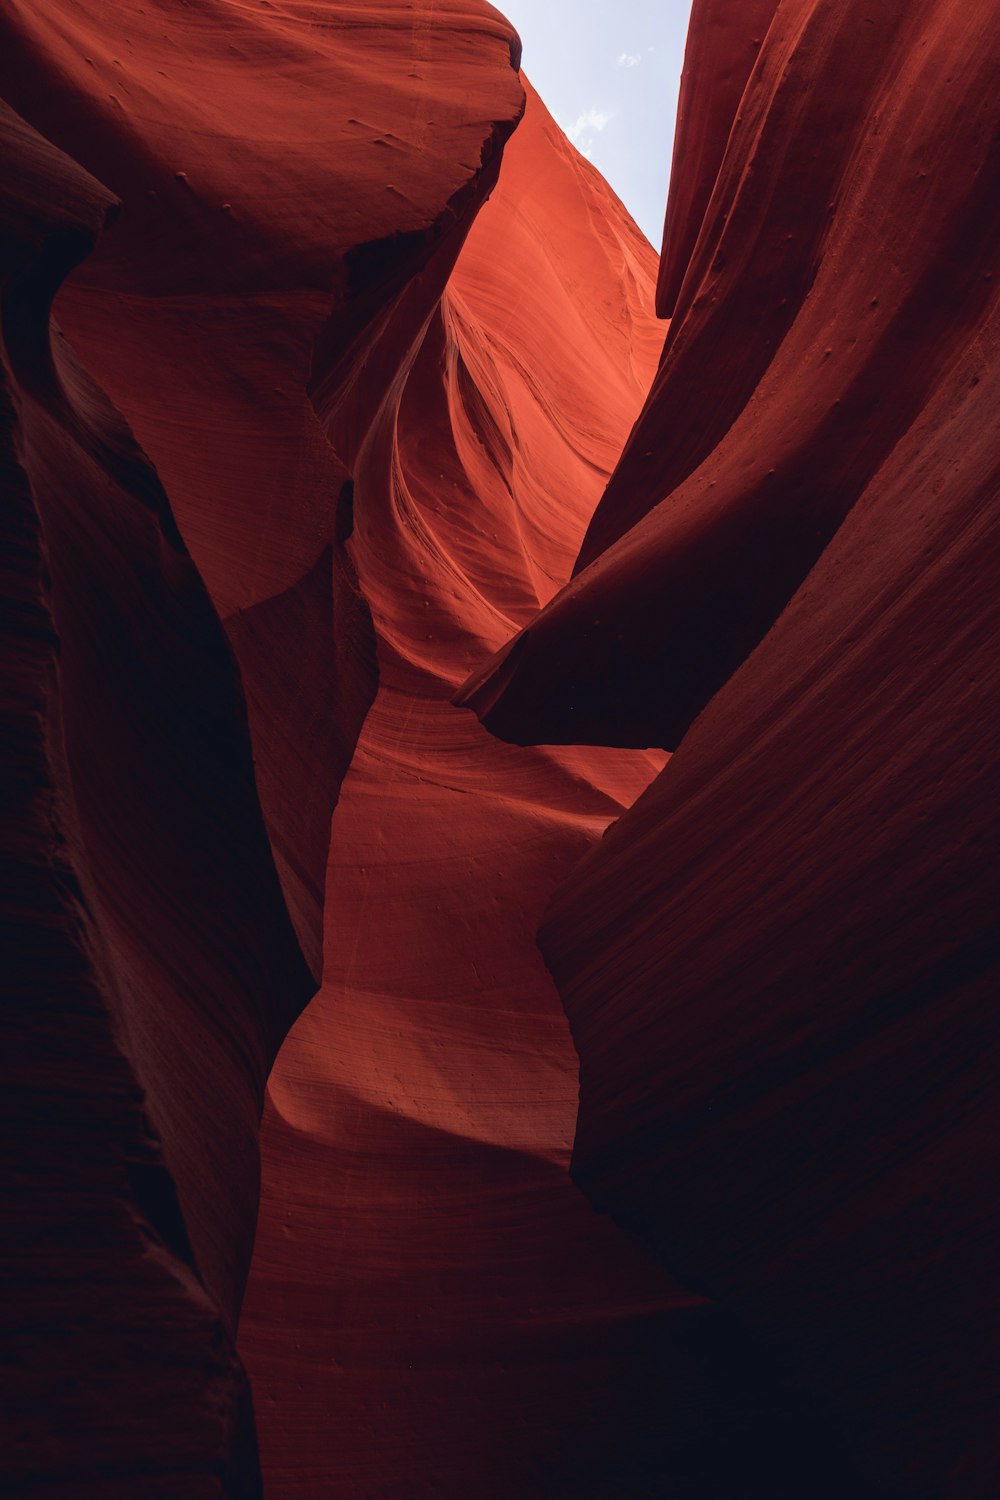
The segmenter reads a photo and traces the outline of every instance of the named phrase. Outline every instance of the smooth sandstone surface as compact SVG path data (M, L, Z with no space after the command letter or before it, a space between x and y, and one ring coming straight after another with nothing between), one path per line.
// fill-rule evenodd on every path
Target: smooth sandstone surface
M466 670L567 578L584 525L652 374L661 334L651 314L655 257L606 186L563 138L530 87L526 117L508 146L498 188L479 216L405 379L392 388L357 462L351 553L379 635L380 685L332 822L325 984L290 1036L269 1083L260 1225L239 1342L253 1379L268 1493L301 1498L341 1485L348 1494L417 1497L686 1494L798 1495L804 1477L784 1398L726 1314L668 1277L640 1243L594 1213L567 1175L576 1115L577 1063L563 1013L533 937L555 885L657 772L663 757L601 750L513 750L494 741L449 700Z
M673 316L730 137L751 74L780 0L694 0L685 51L673 151L670 194L657 287L657 310L664 319Z
M4 1207L0 1490L50 1500L550 1499L992 1500L999 1491L996 1149L997 590L1000 13L995 0L695 0L661 261L518 72L518 38L488 3L7 0L0 36L0 468L4 537Z
M322 890L330 813L375 687L374 640L342 550L351 508L341 502L364 428L432 305L523 106L512 28L486 4L456 0L424 9L402 4L149 5L120 0L110 28L104 0L40 6L15 0L5 15L0 90L40 131L71 153L124 200L120 222L59 296L60 324L131 423L166 486L182 534L227 625L247 685L259 789L296 931L318 980L322 953ZM286 724L281 684L294 685L299 723L294 733Z
M599 178L565 142L536 96L508 149L498 189L481 213L405 378L392 387L357 461L351 553L378 632L380 684L332 823L324 986L288 1040L269 1085L261 1220L240 1343L254 1380L265 1472L273 1496L309 1497L341 1484L347 1494L410 1497L607 1494L654 1479L663 1468L661 1408L698 1395L657 1363L666 1323L712 1323L712 1312L670 1280L644 1248L595 1214L567 1176L576 1112L576 1061L564 1015L533 938L555 884L658 770L662 757L608 751L516 751L500 745L448 701L470 665L534 612L568 574L585 524L653 371L660 334L651 311L656 257ZM681 1465L700 1439L676 1431Z
M52 930L20 890L29 870L62 890L70 945L91 954L52 1020L27 1006L12 1047L12 1130L26 1138L12 1182L20 1232L11 1246L15 1280L35 1272L36 1292L16 1325L26 1375L11 1396L14 1457L4 1481L40 1493L253 1495L259 1488L249 1393L231 1345L257 1216L260 1092L278 1044L316 984L330 811L375 686L374 635L344 544L352 523L349 472L318 421L309 390L333 358L363 366L377 340L401 364L416 333L404 317L392 321L399 283L428 279L424 316L449 262L498 166L498 146L523 107L510 28L487 6L369 17L348 6L252 15L239 7L119 7L111 29L106 7L84 4L5 10L0 86L57 145L50 145L13 117L4 152L4 255L12 258L5 307L13 447L4 487L40 515L27 580L59 641L28 666L45 723L26 786L52 781L66 816L28 850L14 843L14 991L20 1005L47 986L44 942L22 963L20 928ZM119 416L57 332L50 360L48 310L61 279L88 256L60 298L59 322L146 441L172 501ZM381 125L361 125L347 102L348 82L377 74L368 98ZM101 174L123 198L110 253L97 235L115 197L75 163ZM410 160L404 193L385 184L382 151ZM99 1058L80 1099L73 1049L84 1044ZM466 65L451 104L438 86L457 55ZM219 613L240 659L249 713ZM337 98L327 137L315 123ZM77 933L85 900L94 936ZM351 207L333 231L330 204ZM352 263L358 243L383 247Z
M60 281L96 241L117 206L110 192L3 106L0 115L4 175L0 193L0 402L4 532L4 855L3 1162L3 1487L7 1493L90 1498L259 1493L250 1396L232 1341L252 1243L258 1188L257 1126L264 1083L279 1042L311 992L311 980L286 914L257 799L240 681L220 624L176 529L165 494L124 421L50 328L50 303Z
M573 584L472 680L463 697L495 732L509 740L675 747L694 718L765 635L899 443L916 432L941 380L978 335L992 292L996 250L996 65L992 3L959 9L943 0L907 9L799 0L779 8L748 85L696 244L651 393L587 533ZM683 176L674 180L674 196L684 197Z
M13 0L4 10L3 96L55 144L73 153L125 202L117 229L59 300L66 333L86 344L94 374L125 410L168 490L183 533L222 616L282 592L302 577L332 538L332 504L344 475L308 399L318 334L330 322L341 337L325 356L361 363L393 292L416 276L459 216L453 201L476 192L484 159L494 155L521 112L522 88L511 64L515 33L481 0L444 0L431 6L295 1L271 4L153 4L116 0L112 15L102 0L67 0L59 5Z
M587 537L576 579L464 695L505 738L663 744L677 749L664 773L558 889L539 940L569 1014L581 1060L581 1104L573 1174L597 1204L649 1239L684 1282L730 1307L847 1463L850 1494L984 1500L1000 1483L995 1282L1000 1226L992 1185L997 1163L997 840L998 436L998 12L995 5L886 7L804 1L779 6L743 96L682 284L657 381ZM697 172L716 138L712 104L701 104L704 151L691 154ZM696 7L694 47L727 6ZM681 160L672 204L697 201Z
M509 751L448 701L471 663L534 613L568 574L584 525L648 385L662 335L652 316L653 254L604 184L566 143L529 87L528 114L507 149L500 185L481 215L401 377L391 385L356 459L349 554L377 631L380 683L332 823L323 988L288 1040L271 1079L262 1142L265 1161L260 1225L239 1343L252 1375L269 1494L305 1497L341 1484L349 1493L397 1496L613 1495L663 1486L696 1496L733 1480L772 1495L785 1474L773 1434L787 1414L739 1333L718 1309L680 1288L638 1243L595 1215L566 1175L576 1113L576 1061L563 1015L534 944L534 931L557 880L655 774L663 757L598 751Z

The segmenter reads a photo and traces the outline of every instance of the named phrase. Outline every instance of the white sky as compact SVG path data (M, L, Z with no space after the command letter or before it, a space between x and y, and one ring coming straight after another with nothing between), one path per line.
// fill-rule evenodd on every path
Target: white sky
M519 30L523 44L523 68L565 131L608 180L656 247L661 243L680 75L691 0L492 0Z

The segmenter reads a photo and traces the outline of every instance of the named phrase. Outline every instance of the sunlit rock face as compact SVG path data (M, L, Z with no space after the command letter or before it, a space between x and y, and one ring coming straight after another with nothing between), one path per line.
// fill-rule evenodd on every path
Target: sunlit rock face
M0 17L0 483L3 489L10 992L2 1047L11 1135L0 1419L5 1493L78 1500L326 1500L643 1500L991 1500L1000 1490L995 1272L995 833L1000 12L993 1L697 0L692 17L662 258L520 75L517 36L486 3L10 3Z

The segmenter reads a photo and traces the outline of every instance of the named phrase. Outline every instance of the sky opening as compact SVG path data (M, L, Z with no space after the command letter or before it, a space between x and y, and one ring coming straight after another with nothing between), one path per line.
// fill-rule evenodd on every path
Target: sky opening
M519 30L523 44L523 68L568 136L607 179L657 249L661 244L680 76L692 0L492 0Z

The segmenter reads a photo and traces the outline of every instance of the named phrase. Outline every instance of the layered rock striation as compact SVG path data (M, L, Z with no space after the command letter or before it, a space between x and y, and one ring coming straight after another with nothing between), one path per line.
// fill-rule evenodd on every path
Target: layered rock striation
M0 34L0 483L3 489L5 842L4 1195L4 1493L57 1497L523 1497L982 1500L998 1491L995 1156L997 618L999 61L996 0L873 7L858 0L695 0L661 261L520 75L517 36L484 2L178 4L9 1Z
M581 1052L581 1105L573 1174L597 1203L651 1240L681 1279L731 1309L849 1465L852 1494L981 1498L996 1489L997 1322L989 1313L1000 1230L990 1185L996 1164L996 993L998 428L997 249L1000 242L996 7L933 1L904 9L798 0L752 21L756 59L739 100L734 56L749 57L732 7L709 0L694 9L690 59L705 98L687 108L668 210L665 272L673 318L652 392L587 534L575 579L463 693L493 729L511 739L667 746L676 751L664 773L558 890L540 938ZM728 118L733 122L710 190L706 185Z
M599 750L510 750L449 701L471 665L532 616L568 576L585 527L653 373L660 335L652 313L655 255L600 178L568 144L529 87L528 113L508 146L498 188L476 222L404 374L391 386L355 465L353 556L379 639L379 687L332 822L324 986L288 1039L269 1084L260 1229L240 1340L256 1389L264 1466L272 1495L303 1498L333 1490L390 1497L605 1495L706 1473L720 1425L737 1445L750 1443L748 1415L707 1394L726 1380L726 1336L713 1309L668 1278L646 1249L593 1212L567 1174L576 1114L577 1062L562 1009L533 939L555 885L659 770L662 756Z
M17 834L9 841L13 1009L10 1037L11 1284L32 1286L8 1326L19 1381L8 1393L13 1432L4 1479L17 1493L251 1495L260 1489L249 1393L232 1345L254 1235L258 1190L257 1134L264 1082L280 1042L318 982L329 815L377 680L373 628L344 545L352 524L350 468L319 422L314 400L360 413L359 371L390 381L420 329L398 305L424 279L424 318L499 163L499 147L523 107L511 29L486 6L436 6L426 17L325 6L254 15L233 6L150 8L80 4L5 10L0 91L30 122L4 115L5 496L12 502L11 787ZM50 301L81 261L59 298L59 329L49 327ZM400 167L401 187L386 181L386 156ZM119 195L121 215L99 238ZM459 64L461 89L443 86Z
M313 987L285 908L257 799L240 678L221 626L176 528L165 493L121 416L52 330L49 309L58 284L95 242L117 206L111 193L4 107L0 121L5 169L0 199L5 610L4 1151L4 1486L13 1494L94 1496L255 1494L255 1438L246 1381L234 1350L235 1323L252 1244L257 1198L257 1125L266 1075L283 1036Z

